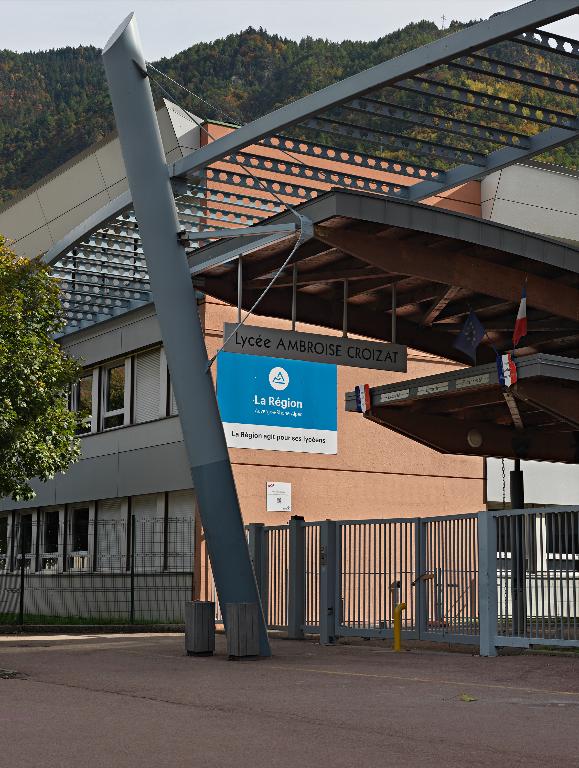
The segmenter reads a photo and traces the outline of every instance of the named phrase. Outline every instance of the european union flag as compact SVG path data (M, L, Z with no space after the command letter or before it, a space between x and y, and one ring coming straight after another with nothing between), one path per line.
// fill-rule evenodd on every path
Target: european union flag
M471 310L460 333L453 346L469 357L476 363L476 350L485 335L486 331L474 312Z

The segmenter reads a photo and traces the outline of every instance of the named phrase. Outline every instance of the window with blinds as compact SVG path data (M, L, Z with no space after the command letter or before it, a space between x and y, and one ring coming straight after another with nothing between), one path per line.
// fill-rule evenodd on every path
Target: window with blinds
M126 521L123 517L121 499L110 499L98 502L97 533L97 570L106 572L123 571L126 565Z
M134 411L135 423L141 423L160 418L160 349L138 354L135 358L135 378Z
M183 490L168 493L167 547L167 569L173 571L190 571L193 567L194 537L194 490Z
M131 509L135 526L135 570L149 572L161 571L163 569L165 548L164 535L165 524L163 507L158 504L158 494L147 494L149 495L136 496L132 498Z

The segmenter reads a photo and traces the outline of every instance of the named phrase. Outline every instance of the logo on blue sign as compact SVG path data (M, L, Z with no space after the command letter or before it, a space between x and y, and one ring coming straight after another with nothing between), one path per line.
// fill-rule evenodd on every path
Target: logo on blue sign
M289 384L289 375L285 369L281 367L277 366L272 368L269 374L269 382L273 389L278 390L285 390Z
M218 400L222 421L226 423L252 425L289 427L298 429L337 430L337 367L332 365L230 353L220 353L218 360Z

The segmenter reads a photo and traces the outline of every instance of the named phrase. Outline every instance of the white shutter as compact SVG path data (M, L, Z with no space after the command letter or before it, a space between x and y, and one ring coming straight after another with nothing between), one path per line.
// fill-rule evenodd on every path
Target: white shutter
M170 414L171 416L176 415L178 414L178 410L176 402L173 387L171 384L170 389Z
M168 540L167 544L168 556L168 569L179 571L192 571L193 565L194 537L194 494L193 490L169 492L168 505Z
M98 502L97 529L97 571L121 571L125 569L126 538L126 520L123 519L120 499L111 499Z
M164 545L164 519L157 506L157 494L150 494L132 498L131 510L135 520L135 570L140 571L160 571L163 567Z
M159 418L160 408L160 349L137 355L135 361L135 420L137 424Z

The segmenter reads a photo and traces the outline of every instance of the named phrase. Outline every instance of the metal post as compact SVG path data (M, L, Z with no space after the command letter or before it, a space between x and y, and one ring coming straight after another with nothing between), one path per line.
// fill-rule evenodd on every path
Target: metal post
M348 334L348 281L346 278L343 282L343 337L346 338Z
M129 518L130 564L130 623L134 625L135 615L135 547L136 541L135 520L135 516L131 514Z
M396 323L397 317L396 313L397 309L397 282L392 283L391 298L391 305L392 309L391 316L391 341L393 344L396 343Z
M524 636L526 628L526 587L525 538L524 514L514 515L510 518L511 546L511 587L513 632L513 636ZM511 509L524 509L524 481L520 463L520 459L516 459L514 470L510 472Z
M254 603L260 606L260 599L250 559L232 471L210 371L201 323L184 248L178 241L179 224L144 58L134 16L130 14L118 28L105 46L102 54L121 148L148 269L151 286L180 418L184 440L222 612L228 603ZM259 610L260 654L271 655L263 612Z
M19 602L19 619L18 624L22 627L24 623L24 600L25 578L25 567L24 534L22 520L22 515L20 515L19 524L20 546L20 579Z
M304 639L306 582L305 575L306 561L306 544L304 522L304 518L299 516L291 516L289 523L289 564L288 587L288 638L293 639Z
M426 523L421 518L415 519L415 557L416 561L415 568L416 577L415 586L415 609L416 613L415 618L415 629L418 639L425 637L427 617L426 584L425 576L426 572Z
M394 633L393 650L399 653L402 649L401 639L402 631L402 612L407 609L406 603L398 603L394 610L394 627L393 631Z
M292 331L295 331L297 311L297 265L294 263L292 271Z
M498 610L497 599L497 543L496 520L491 511L478 513L479 587L480 655L488 657L497 655L495 640L497 632L497 614Z
M251 523L248 527L248 542L250 557L252 563L256 581L259 592L262 597L262 605L263 603L263 588L265 579L264 544L264 524L260 523Z
M320 573L319 580L320 596L319 600L320 622L320 644L325 645L334 645L337 638L338 611L337 578L338 559L337 554L337 526L335 521L326 520L320 523Z
M243 282L243 263L241 254L238 258L237 284L238 292L237 319L237 323L240 324L242 317L242 304Z

